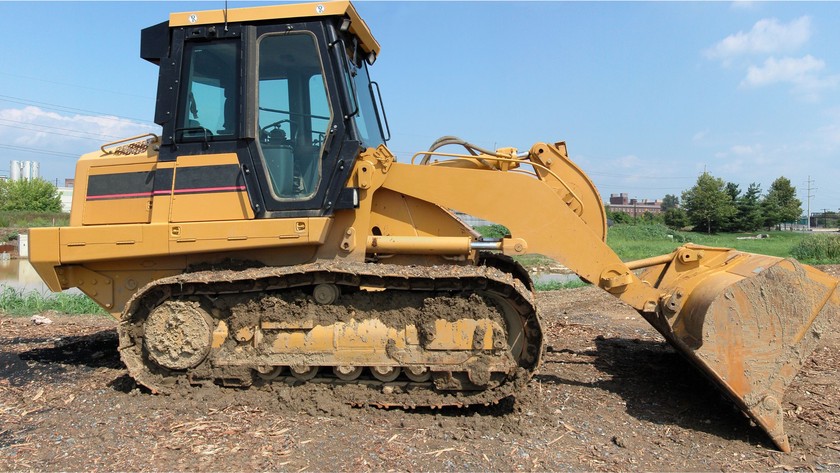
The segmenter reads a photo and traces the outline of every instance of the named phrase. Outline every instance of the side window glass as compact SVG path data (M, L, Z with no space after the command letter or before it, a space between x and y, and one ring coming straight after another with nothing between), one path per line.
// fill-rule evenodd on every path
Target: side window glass
M358 96L358 102L359 106L358 113L355 117L355 123L363 145L367 147L375 147L385 142L380 129L377 112L367 68L365 65L357 69L354 79L356 83L356 89Z
M332 120L332 116L319 53L316 47L315 38L309 33L287 33L261 36L258 45L258 115L260 156L267 173L268 187L276 200L304 200L310 198L317 192L321 176L321 160L326 133Z
M187 73L180 99L180 110L176 140L183 141L214 139L236 139L238 119L238 43L233 41L215 42L187 43L185 56L188 58Z
M311 124L311 128L313 132L311 139L313 145L319 147L323 144L330 121L330 110L323 76L320 73L310 78L309 90L311 91L310 100L310 106L312 111Z

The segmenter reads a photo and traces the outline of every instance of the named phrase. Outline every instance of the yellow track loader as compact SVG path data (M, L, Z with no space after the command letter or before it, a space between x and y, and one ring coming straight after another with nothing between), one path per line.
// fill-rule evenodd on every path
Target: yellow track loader
M781 450L790 450L783 428L782 395L838 310L837 280L796 261L689 244L667 255L626 264L605 244L606 218L600 195L584 172L570 160L564 143L538 143L523 153L511 148L485 150L453 137L444 137L406 163L398 161L384 144L390 136L377 85L367 75L381 48L350 2L334 2L178 13L141 33L141 57L160 66L155 120L163 132L108 144L78 160L69 227L30 230L31 262L53 291L77 287L118 319L119 353L133 378L154 392L167 393L208 383L241 387L270 382L351 384L357 403L385 406L458 406L493 403L520 390L538 368L543 351L543 336L530 277L511 256L539 253L555 259L585 279L632 306L762 427ZM507 226L508 238L484 240L454 214L455 210Z

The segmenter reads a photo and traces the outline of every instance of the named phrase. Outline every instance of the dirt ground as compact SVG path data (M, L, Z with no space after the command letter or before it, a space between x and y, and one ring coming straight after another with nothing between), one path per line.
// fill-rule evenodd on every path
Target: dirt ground
M336 403L326 388L289 388L284 385L245 391L212 387L184 396L159 396L137 388L120 363L113 320L96 316L69 317L49 315L55 323L35 326L26 318L0 317L0 471L27 469L77 471L147 470L424 471L616 470L687 471L733 470L744 471L840 471L840 329L827 334L784 397L785 422L794 452L787 455L776 451L766 436L664 342L634 311L596 288L587 288L539 293L549 348L543 366L525 391L494 406L463 409L421 410L355 408Z

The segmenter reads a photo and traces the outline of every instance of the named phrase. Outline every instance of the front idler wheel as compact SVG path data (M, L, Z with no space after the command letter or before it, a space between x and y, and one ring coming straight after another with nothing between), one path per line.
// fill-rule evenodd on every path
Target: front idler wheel
M182 300L169 300L154 308L144 323L144 346L150 360L162 367L172 370L187 370L196 367L206 359L212 347L213 319L198 301Z

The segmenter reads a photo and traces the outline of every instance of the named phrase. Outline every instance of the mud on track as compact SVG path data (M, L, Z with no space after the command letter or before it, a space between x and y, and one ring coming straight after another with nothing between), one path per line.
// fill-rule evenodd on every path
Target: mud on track
M692 470L840 470L840 329L827 334L784 398L786 428L793 447L792 455L775 451L768 439L664 342L635 312L595 288L539 293L549 349L542 368L524 391L493 406L464 409L415 410L352 408L337 401L328 386L310 386L292 389L282 385L245 391L215 387L179 396L156 396L137 388L119 361L114 321L100 317L53 317L54 325L32 326L27 319L0 317L0 469L93 470L389 470Z

